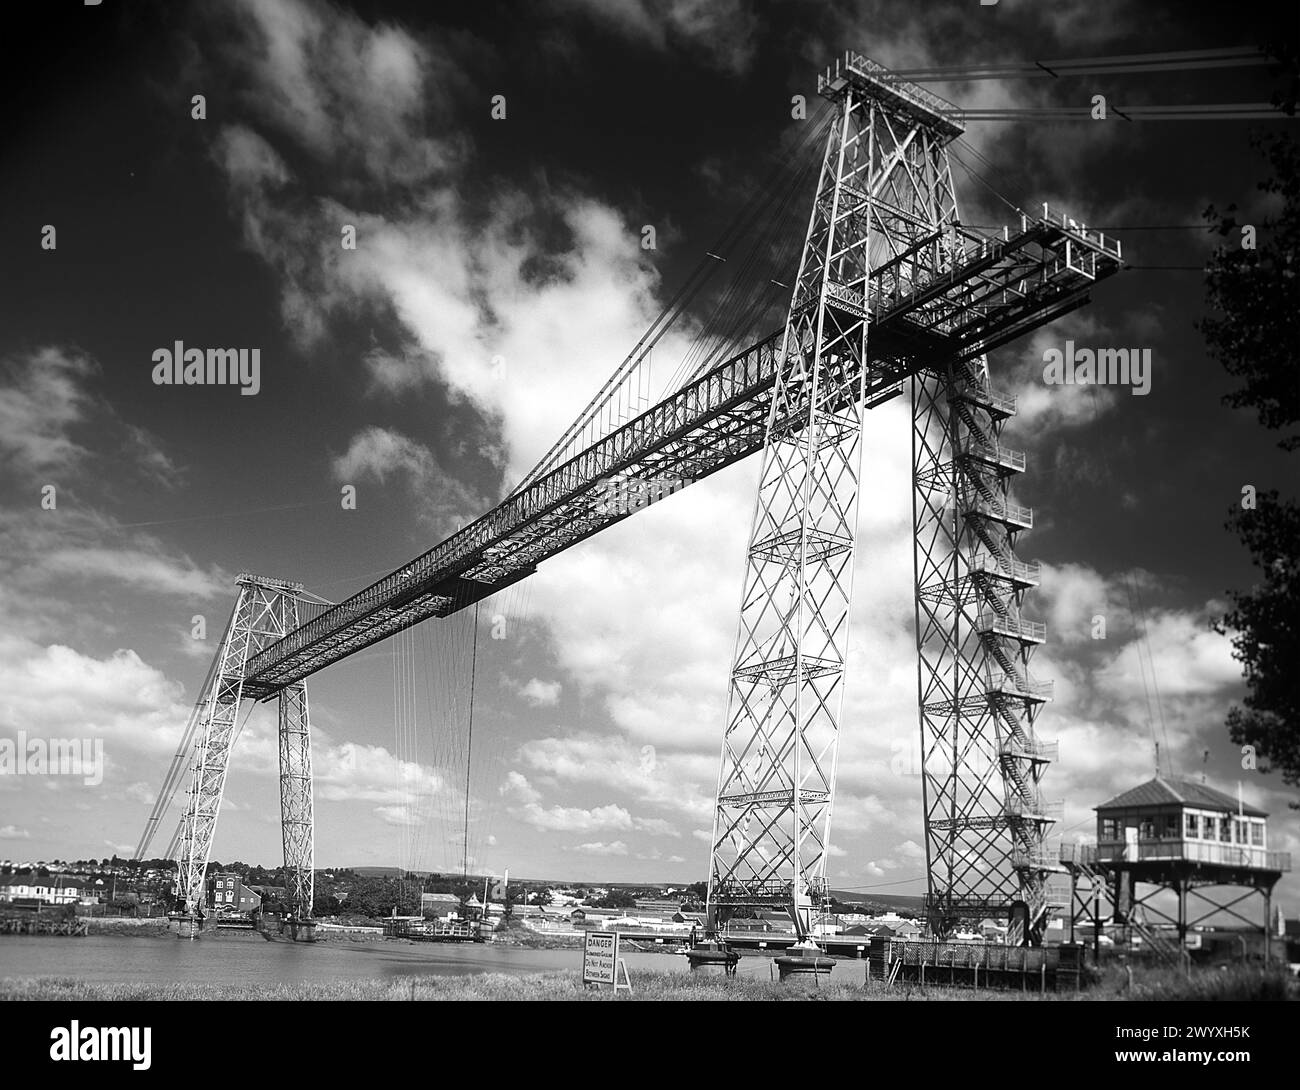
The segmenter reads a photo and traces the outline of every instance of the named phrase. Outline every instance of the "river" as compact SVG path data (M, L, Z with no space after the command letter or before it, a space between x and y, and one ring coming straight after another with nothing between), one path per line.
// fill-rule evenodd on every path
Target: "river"
M270 942L243 936L184 941L173 937L144 937L94 935L78 938L43 936L0 936L0 977L56 977L101 983L221 982L228 983L324 982L351 979L391 979L400 977L498 972L518 975L581 968L581 949L541 950L491 944L418 944L393 941L359 942L331 940L314 944ZM628 953L623 953L630 971L688 972L686 957L664 953ZM737 971L743 976L768 980L773 970L769 957L742 957ZM863 961L838 961L831 975L836 982L861 983L866 969Z

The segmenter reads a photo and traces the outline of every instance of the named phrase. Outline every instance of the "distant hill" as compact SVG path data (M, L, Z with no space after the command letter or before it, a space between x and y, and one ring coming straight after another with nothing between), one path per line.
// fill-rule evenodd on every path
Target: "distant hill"
M830 894L841 902L876 905L898 911L906 911L917 914L923 914L924 900L923 895L910 895L838 890L832 889Z

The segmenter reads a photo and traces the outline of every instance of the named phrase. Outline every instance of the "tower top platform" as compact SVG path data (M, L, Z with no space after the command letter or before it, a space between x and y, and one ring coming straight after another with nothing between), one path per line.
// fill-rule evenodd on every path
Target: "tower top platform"
M818 78L818 94L832 101L836 100L848 86L852 86L938 133L946 142L959 136L965 131L964 115L958 107L916 84L896 76L887 68L850 49Z

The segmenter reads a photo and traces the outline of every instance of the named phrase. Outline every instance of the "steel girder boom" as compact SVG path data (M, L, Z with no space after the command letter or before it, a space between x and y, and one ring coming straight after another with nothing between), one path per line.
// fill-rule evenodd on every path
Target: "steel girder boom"
M454 613L530 574L540 562L634 513L605 501L610 479L669 479L686 487L762 448L770 415L782 330L770 335L690 383L438 545L249 657L243 693L261 700L331 664L427 618ZM864 302L873 330L866 352L866 400L870 406L902 392L902 381L923 369L974 357L1085 303L1092 283L1119 268L1118 249L1101 236L1067 220L1025 218L1018 231L997 238L950 225L915 240L911 253L894 253L868 284ZM946 247L953 255L951 264L937 271L925 254ZM853 388L857 373L845 373L846 390Z

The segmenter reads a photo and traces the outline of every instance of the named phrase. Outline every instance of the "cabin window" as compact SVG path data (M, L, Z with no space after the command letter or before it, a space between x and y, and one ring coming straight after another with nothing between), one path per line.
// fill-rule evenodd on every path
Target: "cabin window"
M1199 814L1188 812L1185 815L1185 836L1192 839L1198 839L1200 836L1200 819Z
M1251 837L1251 844L1254 846L1263 846L1264 840L1264 826L1262 822L1252 822L1250 827Z
M1102 818L1100 824L1100 839L1104 841L1116 841L1122 839L1122 833L1119 820L1115 818Z
M1218 817L1217 822L1218 829L1217 838L1220 842L1227 843L1231 843L1231 833L1229 819L1226 815Z
M1234 842L1238 844L1246 844L1246 833L1244 820L1239 818L1233 818Z
M1156 835L1155 818L1145 818L1140 821L1139 828L1139 839L1146 840L1154 839Z

